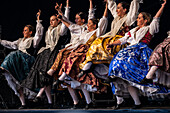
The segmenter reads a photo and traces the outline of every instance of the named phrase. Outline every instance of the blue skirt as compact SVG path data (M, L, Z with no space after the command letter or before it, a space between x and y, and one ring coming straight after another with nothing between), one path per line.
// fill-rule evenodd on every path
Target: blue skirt
M149 64L148 66L149 60L150 55L151 57L152 50L147 46L148 45L144 43L140 43L135 45L129 46L121 50L115 55L114 56L110 64L109 69L109 74L110 78L112 76L120 78L124 80L132 83L136 83L140 85L151 87L159 89L159 92L163 93L164 92L168 93L168 89L167 91L166 88L158 86L158 85L149 84L145 85L143 84L139 84L139 83L147 74L149 70ZM114 94L115 88L113 84L112 83L112 90Z
M113 58L110 64L109 69L109 76L114 76L122 78L132 82L138 83L139 82L147 75L149 68L148 64L149 62L149 58L152 52L152 51L147 45L143 43L141 43L131 46L129 46L119 51Z
M1 63L1 67L2 67L6 70L11 73L14 78L19 82L21 83L23 79L24 80L27 77L32 65L33 65L33 64L35 60L35 58L34 57L22 52L18 50L13 52L12 52L6 56L2 64Z

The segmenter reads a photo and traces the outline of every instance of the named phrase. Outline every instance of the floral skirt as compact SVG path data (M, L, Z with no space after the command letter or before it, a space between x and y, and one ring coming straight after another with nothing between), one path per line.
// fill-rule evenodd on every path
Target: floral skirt
M164 41L157 46L156 47L152 53L149 60L149 64L150 66L154 65L155 66L159 66L159 70L160 69L166 72L170 73L170 38L166 38Z
M157 93L168 93L169 91L165 87L148 83L147 85L141 84L138 83L147 75L147 74L149 70L149 58L152 52L152 50L144 43L140 43L132 46L129 46L123 49L116 54L113 58L110 64L109 69L109 76L115 78L113 77L117 77L117 79L116 81L112 83L112 90L114 94L119 89L123 90L120 92L123 92L124 88L122 87L126 87L130 85L136 87L140 89L144 92L149 94L150 93L156 92ZM122 85L122 84L127 84L123 86ZM123 81L122 83L119 81Z
M71 87L75 89L79 87L81 84L84 85L84 88L91 92L104 92L106 88L107 87L103 87L105 86L101 84L99 79L97 78L96 77L93 73L93 72L85 74L82 77L78 78L77 77L77 76L80 71L79 64L83 62L85 60L87 51L88 51L89 46L85 44L83 44L79 46L74 50L70 52L70 53L65 60L64 60L59 73L58 75L60 76L63 72L64 71L70 78L71 76L72 81L68 82Z
M159 67L157 71L155 73L154 80L153 78L154 82L161 84L170 88L170 38L166 38L164 41L157 46L156 47L152 53L149 60L149 66L157 66Z
M118 35L114 36L116 37L101 37L96 39L91 45L86 55L86 59L81 65L80 63L80 68L82 69L86 63L90 61L94 64L100 64L105 63L109 64L111 61L114 55L118 52L125 47L127 47L125 46L127 45L115 46L110 50L108 51L106 48L108 43L109 44L117 40L122 37L124 36Z
M28 75L31 68L35 60L35 58L34 57L22 52L18 50L13 52L12 52L6 56L2 64L1 63L1 67L8 71L17 81L21 83Z
M83 62L85 60L87 51L88 51L89 46L85 44L83 44L79 46L74 50L72 51L71 52L65 60L64 60L59 73L59 77L62 73L63 70L67 75L68 75L73 78L76 79L76 74L77 76L80 71L79 64Z

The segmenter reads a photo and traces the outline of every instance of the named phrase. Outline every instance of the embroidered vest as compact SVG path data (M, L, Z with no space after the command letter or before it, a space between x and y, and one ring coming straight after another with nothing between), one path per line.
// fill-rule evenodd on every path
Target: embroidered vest
M125 36L125 33L129 31L130 31L131 27L131 26L124 25L126 24L124 23L120 28L118 32L117 31L117 35Z
M149 32L148 30L144 37L139 41L145 43L146 43L148 46L152 38L152 36Z

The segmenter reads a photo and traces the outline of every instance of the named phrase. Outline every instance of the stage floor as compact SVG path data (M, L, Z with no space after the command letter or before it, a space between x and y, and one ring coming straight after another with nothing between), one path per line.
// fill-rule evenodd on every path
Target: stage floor
M70 109L25 109L21 110L15 109L2 109L1 108L0 113L136 113L134 112L139 113L169 113L170 111L170 107L144 107L140 109L135 110L125 107L122 108L118 110L108 109L109 108L105 109L102 108L101 110L100 108L94 109L87 109L89 110L79 109L74 110Z

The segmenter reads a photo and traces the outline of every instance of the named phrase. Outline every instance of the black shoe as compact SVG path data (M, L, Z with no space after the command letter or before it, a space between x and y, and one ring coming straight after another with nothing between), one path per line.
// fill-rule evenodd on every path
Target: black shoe
M113 108L114 110L119 109L123 106L124 106L125 102L124 100L121 104L116 104Z
M94 108L93 107L93 103L92 102L88 104L86 104L84 109Z
M53 109L54 108L52 103L48 103L47 108L48 109Z
M65 81L62 81L58 79L57 80L53 82L53 89L56 89L58 85L64 82Z
M72 81L71 77L67 75L64 80L67 81Z
M134 109L139 109L143 106L141 104L139 105L135 105L131 108Z
M5 73L5 70L1 68L0 69L0 74Z
M17 109L27 109L27 106L26 105L22 105Z
M114 81L118 78L117 77L111 78L112 77L108 77L107 79L102 82L109 84L109 83Z
M143 84L149 84L147 83L153 84L153 80L151 79L144 78L143 80L138 83Z
M79 104L74 104L72 108L70 109L77 109L81 108L80 104L78 103Z
M32 101L35 103L40 103L41 101L41 97L34 97L36 98Z

